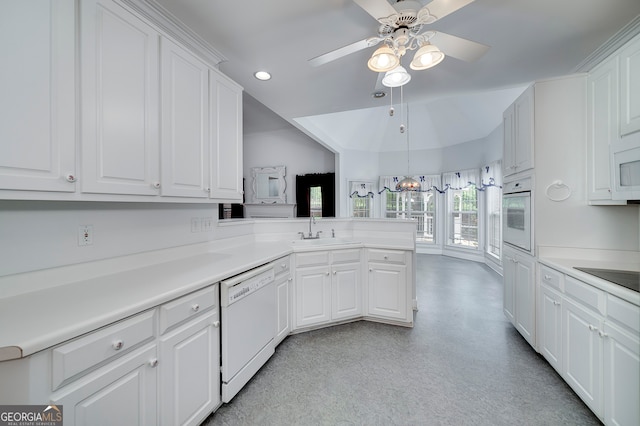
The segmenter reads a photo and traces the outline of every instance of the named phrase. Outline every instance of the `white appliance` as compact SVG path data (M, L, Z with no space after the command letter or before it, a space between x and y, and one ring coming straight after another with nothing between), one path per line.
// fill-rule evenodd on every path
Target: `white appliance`
M276 334L276 323L277 313L274 265L270 263L256 268L221 282L221 314L222 402L229 402L274 353L275 349L274 339Z
M531 192L532 186L530 178L519 180L503 184L503 198L502 202L503 218L503 242L526 251L532 253L532 221Z
M611 167L614 182L612 194L612 199L617 200L640 200L640 138L629 138L612 143L610 149Z

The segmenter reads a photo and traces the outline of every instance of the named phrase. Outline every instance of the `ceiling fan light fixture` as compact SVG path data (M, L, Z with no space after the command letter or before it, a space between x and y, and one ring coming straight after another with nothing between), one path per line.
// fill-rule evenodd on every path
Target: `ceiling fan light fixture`
M444 53L439 50L436 46L429 44L425 44L419 48L415 54L413 59L410 64L410 68L414 70L424 70L432 67L440 63L445 57Z
M369 60L367 64L370 70L377 72L386 72L391 70L398 66L400 62L399 58L397 57L395 53L390 47L385 45L377 49L373 54Z
M405 68L400 65L391 70L386 73L382 80L382 85L389 87L399 87L404 85L408 83L411 79L411 75L407 72Z

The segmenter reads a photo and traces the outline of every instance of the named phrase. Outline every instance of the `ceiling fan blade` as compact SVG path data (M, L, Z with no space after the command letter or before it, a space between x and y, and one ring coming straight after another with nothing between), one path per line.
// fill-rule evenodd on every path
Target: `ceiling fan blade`
M373 38L364 39L332 51L308 60L309 64L315 67L319 66L361 50L377 44L382 40L376 37L371 37Z
M398 13L387 0L354 0L355 3L363 9L375 19L384 18Z
M430 43L438 47L446 55L468 62L472 62L478 59L488 51L490 47L486 45L459 37L440 32L436 32L429 40Z
M428 9L429 13L437 19L440 19L449 14L452 13L474 1L475 0L433 0L425 6Z

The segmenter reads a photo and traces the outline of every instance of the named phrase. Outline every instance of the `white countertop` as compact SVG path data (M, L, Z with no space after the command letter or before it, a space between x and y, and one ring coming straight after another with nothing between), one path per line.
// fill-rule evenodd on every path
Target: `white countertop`
M604 291L636 305L640 307L640 293L576 269L573 267L584 267L604 269L635 271L640 271L640 263L633 256L613 258L599 255L597 259L592 256L581 256L581 252L576 251L575 256L558 256L558 253L550 253L547 255L540 255L538 261L541 263Z
M209 247L208 251L173 260L102 275L0 299L0 361L29 355L161 304L224 279L291 253L291 245L275 242L258 242L214 249ZM38 279L46 279L46 273L38 271Z
M39 271L1 278L0 283L7 290L0 300L0 361L24 357L144 311L204 287L294 252L301 251L364 247L376 247L407 250L416 250L404 240L369 241L365 243L354 239L344 243L326 242L296 245L290 241L258 241L228 244L223 240L184 250L167 250L84 264ZM31 290L23 291L22 286L28 286Z

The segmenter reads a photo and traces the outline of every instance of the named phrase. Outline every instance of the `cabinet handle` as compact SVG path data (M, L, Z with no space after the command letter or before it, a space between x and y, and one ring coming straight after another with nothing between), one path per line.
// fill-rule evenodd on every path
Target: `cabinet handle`
M153 188L158 189L159 189L161 185L160 182L154 182L152 185Z
M213 322L214 329L215 328L219 328L220 326L220 321L217 320Z
M328 272L326 272L326 275L328 276L331 274Z
M287 266L284 262L281 266L282 269L287 269Z
M210 193L210 188L204 188L204 192Z
M74 183L78 180L77 179L75 175L71 173L69 173L65 178L67 182Z
M561 303L555 300L554 299L553 303L556 307L557 306L561 304Z
M598 330L599 335L601 338L605 338L608 337L608 334L600 330L599 332Z
M192 310L195 312L198 312L200 307L199 308L199 304L195 303L197 304L195 304L192 306Z
M371 268L369 268L369 271L371 272L374 270Z
M549 275L544 275L544 280L549 281L551 280L551 276Z
M336 275L337 273L338 272L334 270L333 273L333 275Z
M386 261L388 259L388 255L385 255L383 256Z
M155 368L158 364L158 359L156 358L154 358L148 361L150 362L148 363L150 367Z
M112 343L112 345L113 349L117 351L123 348L124 344L125 343L121 340L118 340Z
M592 331L599 331L597 330L599 329L591 324L589 324L589 330Z

